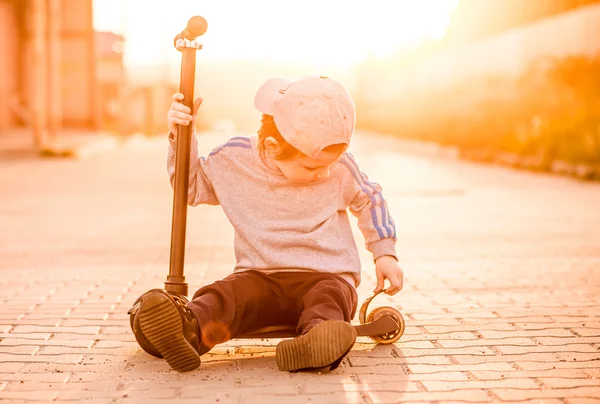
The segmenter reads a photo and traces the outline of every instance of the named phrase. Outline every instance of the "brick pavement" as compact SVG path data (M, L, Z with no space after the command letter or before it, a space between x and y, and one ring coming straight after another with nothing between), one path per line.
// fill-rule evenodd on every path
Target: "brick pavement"
M402 144L389 139L356 137L354 152L370 177L382 183L398 228L399 248L406 274L405 290L394 298L378 297L372 306L392 305L400 309L408 321L404 337L392 346L377 346L362 338L338 370L326 375L310 373L288 374L277 370L273 357L276 340L231 341L203 357L201 369L183 375L170 371L165 363L140 351L130 331L126 311L134 300L147 289L162 286L168 269L171 210L171 193L165 170L165 141L135 141L108 153L92 155L82 160L23 158L0 160L0 373L0 401L19 403L45 401L98 403L207 402L265 403L506 402L583 403L600 401L600 185L449 160L435 160L402 153ZM218 207L190 208L186 273L191 291L230 272L234 259L231 248L232 232ZM375 284L369 254L363 250L364 274L359 294L363 300ZM223 140L218 135L201 137L204 151Z

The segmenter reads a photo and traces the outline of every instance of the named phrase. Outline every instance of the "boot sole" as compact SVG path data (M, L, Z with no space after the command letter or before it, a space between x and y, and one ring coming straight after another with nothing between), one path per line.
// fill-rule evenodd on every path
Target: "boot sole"
M302 336L293 339L280 342L276 348L276 361L279 369L283 371L292 371L330 367L330 371L334 369L340 364L342 358L350 351L356 340L356 332L353 326L346 322L334 320L322 322L313 327L309 332Z
M183 332L183 324L178 310L171 301L168 296L160 293L147 295L142 301L139 310L139 320L141 329L144 335L149 341L160 353L167 362L174 370L182 372L190 371L198 368L201 363L200 357L197 352L184 337Z

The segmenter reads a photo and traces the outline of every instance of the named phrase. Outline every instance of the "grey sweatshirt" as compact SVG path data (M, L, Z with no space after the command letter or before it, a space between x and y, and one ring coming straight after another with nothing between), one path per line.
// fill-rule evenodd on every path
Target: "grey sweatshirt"
M374 260L384 255L395 256L396 231L380 186L370 180L359 169L353 156L346 151L331 167L329 178L316 182L300 185L289 182L281 173L270 168L265 163L257 146L257 137L235 137L215 149L206 157L199 157L197 140L194 134L192 141L188 198L188 204L192 206L203 204L220 205L235 230L234 249L236 260L234 272L252 269L263 271L316 271L337 274L356 287L360 282L361 266L347 211L358 217L358 226L364 236L366 247L373 255ZM175 142L171 137L167 162L168 175L173 186L175 170Z

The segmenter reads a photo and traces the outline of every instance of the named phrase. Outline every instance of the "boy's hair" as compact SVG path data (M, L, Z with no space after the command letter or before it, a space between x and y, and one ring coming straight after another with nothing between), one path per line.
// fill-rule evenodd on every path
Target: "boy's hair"
M285 160L294 157L304 155L302 152L295 148L286 141L281 134L275 124L273 116L265 114L263 114L261 120L261 126L258 132L258 147L261 152L265 152L265 140L269 137L273 137L281 146L281 151L276 155L272 157L277 160ZM344 144L334 144L324 148L323 151L341 154L341 153L345 151L346 145Z

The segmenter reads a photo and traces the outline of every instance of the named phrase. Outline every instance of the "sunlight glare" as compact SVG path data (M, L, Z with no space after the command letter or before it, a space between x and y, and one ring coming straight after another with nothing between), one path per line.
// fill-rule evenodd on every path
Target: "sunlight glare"
M216 60L254 60L267 62L306 63L328 65L344 65L358 63L367 55L386 56L406 48L416 46L423 40L443 38L452 10L456 7L457 0L373 0L369 2L354 0L305 0L297 2L272 0L238 1L229 0L199 2L195 0L172 0L168 2L149 2L142 0L94 0L95 28L123 33L125 38L125 64L157 64L177 61L178 54L172 50L172 37L184 27L188 18L194 15L202 15L207 19L209 26L208 33L201 39L204 46L203 57Z

